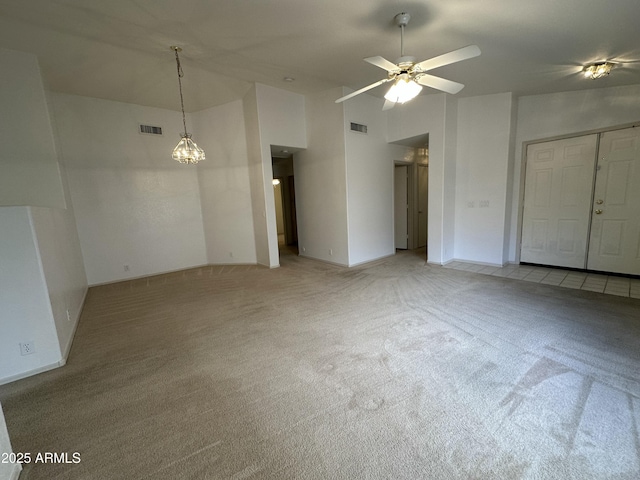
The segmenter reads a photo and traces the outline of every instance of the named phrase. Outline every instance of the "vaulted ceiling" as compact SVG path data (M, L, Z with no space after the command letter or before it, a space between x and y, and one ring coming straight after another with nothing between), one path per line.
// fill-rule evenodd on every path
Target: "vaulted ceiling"
M445 1L341 0L0 0L0 47L37 54L45 81L55 91L179 110L175 58L170 45L182 46L181 58L185 75L183 82L187 110L195 111L242 97L253 81L304 94L341 85L357 89L385 77L385 72L362 61L364 57L380 55L394 62L400 55L400 29L392 23L394 15L405 10L413 16L405 33L405 53L422 60L474 43L482 49L482 56L429 72L467 85L458 97L505 92L526 95L593 88L640 84L640 0L593 1L575 0L449 0ZM618 63L608 78L587 80L580 73L582 64L606 60ZM369 92L382 97L386 88L380 87ZM425 87L423 94L436 93Z

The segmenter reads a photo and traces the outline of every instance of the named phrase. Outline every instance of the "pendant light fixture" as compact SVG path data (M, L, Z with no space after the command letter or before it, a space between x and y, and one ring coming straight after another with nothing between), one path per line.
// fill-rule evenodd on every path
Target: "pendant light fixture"
M592 79L596 79L604 77L610 74L611 70L614 66L614 64L610 62L598 62L589 65L585 65L583 69L583 73L586 78Z
M200 161L205 159L205 152L191 139L191 134L187 132L183 97L181 79L184 76L179 57L179 52L183 50L175 45L170 47L175 53L179 86L184 132L181 136L181 140L174 149L172 153L172 158L180 163L191 164L196 164Z

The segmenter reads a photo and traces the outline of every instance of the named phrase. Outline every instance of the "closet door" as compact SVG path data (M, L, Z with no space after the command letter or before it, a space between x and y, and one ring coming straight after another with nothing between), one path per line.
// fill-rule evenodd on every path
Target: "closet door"
M596 154L597 134L583 136L529 145L527 149L521 253L521 261L525 262L575 268L586 268L587 244Z
M639 128L630 128L622 130L605 132L601 136L593 202L593 209L587 268L592 270L640 275L640 135Z

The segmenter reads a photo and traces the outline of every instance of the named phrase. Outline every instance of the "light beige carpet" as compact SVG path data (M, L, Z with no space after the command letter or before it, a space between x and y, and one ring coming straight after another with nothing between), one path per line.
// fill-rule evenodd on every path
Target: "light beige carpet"
M409 252L349 270L285 254L280 269L252 267L211 267L91 289L66 367L0 387L0 396L15 452L80 452L81 463L60 465L26 464L22 479L428 479L640 479L640 301L428 266L415 252Z

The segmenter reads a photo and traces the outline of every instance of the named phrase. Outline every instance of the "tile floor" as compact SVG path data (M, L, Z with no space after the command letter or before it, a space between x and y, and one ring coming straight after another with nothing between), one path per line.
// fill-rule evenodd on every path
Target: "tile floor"
M640 298L640 279L605 275L525 265L509 265L502 267L489 266L463 262L455 261L444 266L449 268L528 281L545 284L590 291L626 297Z

